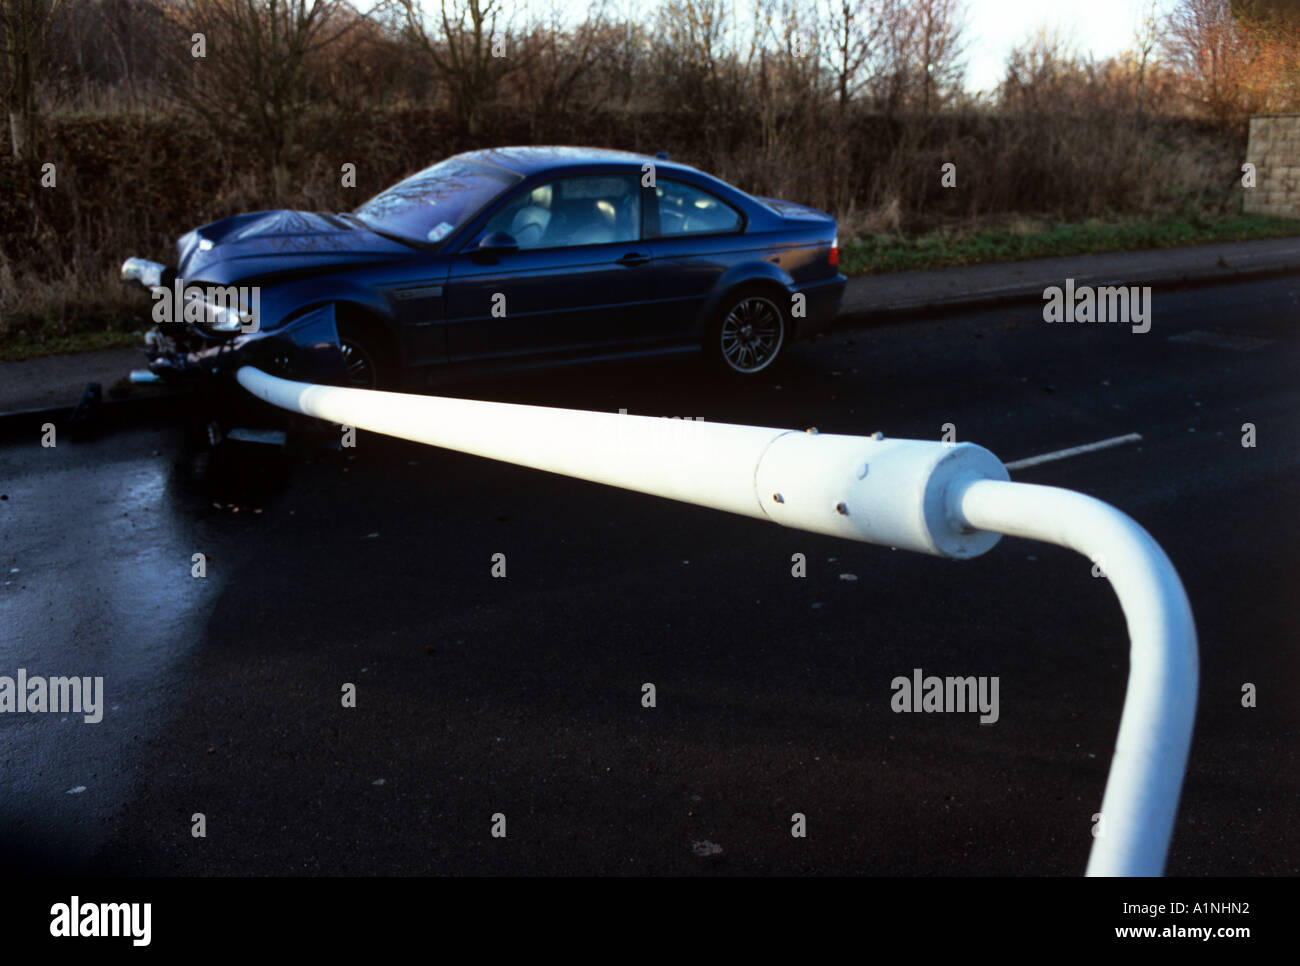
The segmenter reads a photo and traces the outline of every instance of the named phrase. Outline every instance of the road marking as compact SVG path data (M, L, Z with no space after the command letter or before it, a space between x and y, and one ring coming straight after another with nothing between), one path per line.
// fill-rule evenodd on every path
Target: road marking
M1239 334L1233 334L1204 330L1191 330L1169 337L1168 341L1205 345L1213 347L1242 351L1248 351L1273 344L1275 340Z
M1047 453L1013 462L1004 464L1008 471L1013 471L1092 452L1110 448L1132 442L1138 442L1142 440L1142 436L1137 433L1131 433L1123 436L1115 437L1092 443Z
M236 427L229 431L226 438L230 440L284 446L287 436L286 431L266 429Z

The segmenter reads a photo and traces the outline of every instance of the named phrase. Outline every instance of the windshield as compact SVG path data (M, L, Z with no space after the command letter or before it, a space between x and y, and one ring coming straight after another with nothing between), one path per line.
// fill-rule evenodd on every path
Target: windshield
M404 239L421 243L440 242L509 187L521 180L521 176L503 169L465 158L451 158L424 170L385 190L356 209L353 214L375 230Z

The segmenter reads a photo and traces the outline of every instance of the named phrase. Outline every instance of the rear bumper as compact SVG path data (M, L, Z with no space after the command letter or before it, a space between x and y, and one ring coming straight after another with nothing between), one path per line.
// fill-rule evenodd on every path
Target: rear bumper
M794 338L799 339L807 338L824 332L831 328L838 314L847 282L846 276L837 275L833 278L815 281L794 286L793 293L804 296L804 318L793 318L795 327Z

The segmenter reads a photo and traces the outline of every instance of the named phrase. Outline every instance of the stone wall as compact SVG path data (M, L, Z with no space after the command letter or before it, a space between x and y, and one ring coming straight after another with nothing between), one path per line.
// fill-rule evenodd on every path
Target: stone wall
M1300 217L1300 114L1272 114L1251 117L1246 161L1256 166L1256 187L1243 189L1243 212L1253 214Z

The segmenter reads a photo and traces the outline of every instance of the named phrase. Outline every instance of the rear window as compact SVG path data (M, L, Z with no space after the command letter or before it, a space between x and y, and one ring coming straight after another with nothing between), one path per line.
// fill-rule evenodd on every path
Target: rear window
M741 214L725 202L705 190L681 182L660 179L655 189L658 202L659 220L659 232L661 236L726 233L739 231L743 220Z

